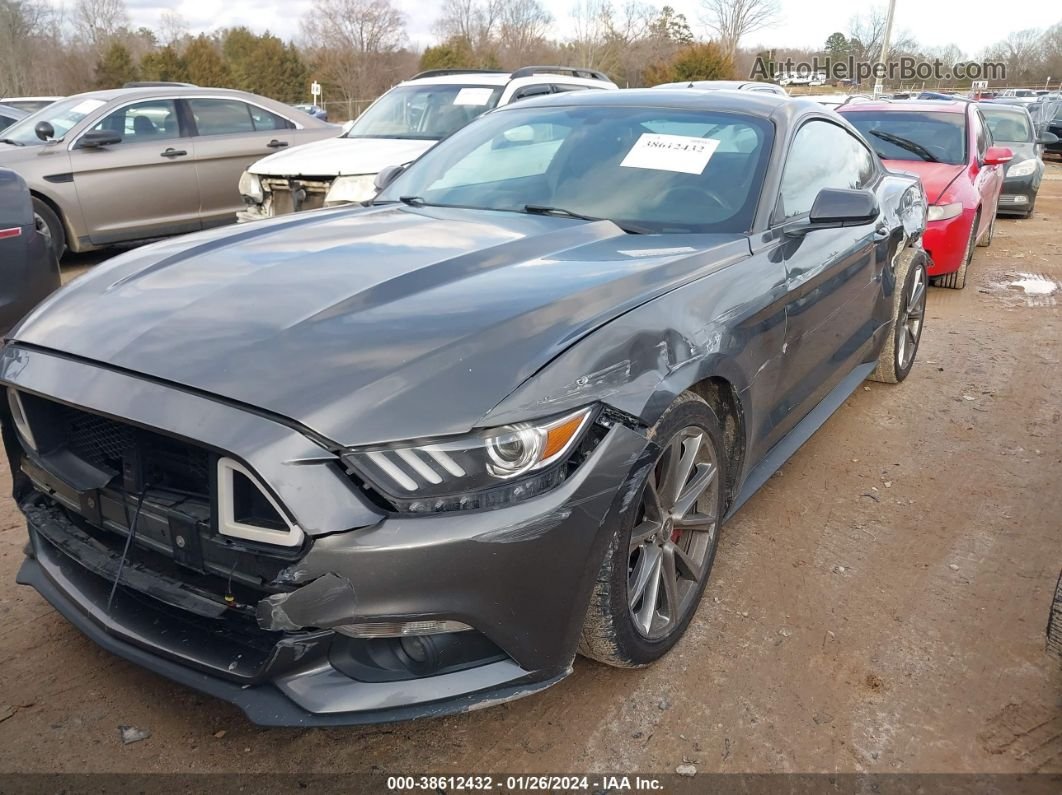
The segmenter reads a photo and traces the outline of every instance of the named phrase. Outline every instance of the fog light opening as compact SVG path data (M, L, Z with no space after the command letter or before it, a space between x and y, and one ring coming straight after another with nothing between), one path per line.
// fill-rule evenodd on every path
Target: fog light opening
M7 389L9 406L15 427L24 444L33 452L37 452L37 445L25 413L19 393L11 387Z

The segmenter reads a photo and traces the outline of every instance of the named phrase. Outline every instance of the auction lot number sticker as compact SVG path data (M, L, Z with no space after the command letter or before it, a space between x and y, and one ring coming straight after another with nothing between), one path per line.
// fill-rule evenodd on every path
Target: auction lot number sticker
M509 792L542 791L550 792L563 791L579 792L584 791L641 791L645 792L662 791L665 785L659 778L651 776L601 775L511 775L504 776L477 775L413 775L409 776L387 776L387 789L394 792L417 791L449 792L454 791L486 791Z
M676 172L701 175L720 142L714 139L663 134L643 133L619 165L626 167Z

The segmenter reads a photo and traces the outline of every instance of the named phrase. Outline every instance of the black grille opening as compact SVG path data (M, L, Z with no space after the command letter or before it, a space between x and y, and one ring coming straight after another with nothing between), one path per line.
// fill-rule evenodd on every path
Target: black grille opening
M23 398L41 455L64 449L77 458L97 468L114 473L114 484L134 493L148 487L209 499L211 494L212 470L216 457L206 449L159 433L41 398L33 396Z

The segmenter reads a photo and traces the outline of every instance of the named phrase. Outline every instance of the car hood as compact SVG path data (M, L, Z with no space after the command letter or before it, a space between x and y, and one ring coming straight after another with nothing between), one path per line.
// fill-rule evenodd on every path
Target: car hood
M329 176L375 174L389 165L401 165L416 159L435 144L435 140L420 140L373 138L330 138L279 152L268 156L256 162L249 171L264 176Z
M327 210L166 241L118 257L73 282L37 309L14 333L16 340L90 359L253 406L302 423L331 440L348 446L466 432L523 382L584 335L637 305L750 253L747 239L740 235L628 235L609 221L587 222L514 213L397 206Z
M884 165L890 170L897 172L905 172L920 177L929 205L937 202L947 188L956 178L966 170L967 166L950 164L907 160L884 160Z

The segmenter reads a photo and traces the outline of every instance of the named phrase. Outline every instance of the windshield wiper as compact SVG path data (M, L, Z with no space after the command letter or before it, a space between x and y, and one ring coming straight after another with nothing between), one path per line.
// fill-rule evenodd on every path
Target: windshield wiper
M524 213L532 214L564 217L590 221L598 221L609 220L625 232L632 234L643 234L650 233L648 229L603 218L582 214L563 208L532 204L526 204L523 209Z
M941 162L927 149L918 143L894 134L879 130L869 130L870 134L913 153L917 155L925 161L932 162Z
M400 196L399 199L400 202L409 206L425 206L426 203L422 197L406 195L407 196Z
M0 143L10 144L16 146L24 146L24 144L16 140L9 138L0 138Z

